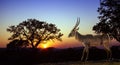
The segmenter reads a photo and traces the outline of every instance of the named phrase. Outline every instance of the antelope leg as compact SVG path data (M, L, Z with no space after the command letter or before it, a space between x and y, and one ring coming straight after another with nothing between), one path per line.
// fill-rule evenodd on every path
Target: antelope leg
M110 49L108 49L107 52L107 56L108 60L111 60L112 54Z
M88 58L89 52L89 48L86 48L86 57L85 62Z
M112 54L110 48L105 47L105 48L107 55L107 60L110 60L112 56Z
M82 53L81 62L83 59L85 54L86 48L84 48Z

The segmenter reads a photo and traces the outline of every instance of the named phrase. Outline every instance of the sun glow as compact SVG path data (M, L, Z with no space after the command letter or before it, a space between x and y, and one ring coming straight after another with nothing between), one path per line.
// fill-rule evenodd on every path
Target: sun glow
M50 44L52 43L49 41L43 41L43 43L41 43L39 47L45 49L51 46Z
M44 43L43 48L48 48L47 44L45 44Z

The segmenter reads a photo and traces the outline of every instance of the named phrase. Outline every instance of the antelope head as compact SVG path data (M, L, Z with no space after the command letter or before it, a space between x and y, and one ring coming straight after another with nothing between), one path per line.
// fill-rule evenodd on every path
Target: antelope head
M79 28L78 26L80 22L80 18L77 18L77 21L74 27L69 34L68 37L72 37L75 36L75 35Z

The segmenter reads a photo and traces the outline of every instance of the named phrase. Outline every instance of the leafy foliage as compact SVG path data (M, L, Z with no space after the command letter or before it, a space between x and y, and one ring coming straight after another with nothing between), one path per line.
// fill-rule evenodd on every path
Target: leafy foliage
M60 32L60 28L59 30L55 25L56 24L50 24L52 23L49 24L43 21L41 21L34 19L29 19L26 21L24 21L16 26L15 25L11 26L10 25L8 29L7 27L7 31L13 34L12 35L9 39L10 40L18 39L23 40L28 40L29 44L32 48L37 48L37 46L41 43L43 42L41 41L45 41L57 39L57 40L62 41L61 37L64 35Z
M27 40L21 40L15 39L10 42L9 43L8 45L7 43L7 48L25 48L29 45Z
M98 11L100 15L101 16L98 16L100 22L95 25L94 24L93 30L97 33L105 33L106 35L106 33L110 35L116 39L116 40L120 42L120 1L118 0L100 0L100 8L99 6Z

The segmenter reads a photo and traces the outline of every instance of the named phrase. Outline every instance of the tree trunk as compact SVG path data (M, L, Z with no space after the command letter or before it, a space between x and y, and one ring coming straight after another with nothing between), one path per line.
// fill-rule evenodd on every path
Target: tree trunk
M31 44L32 48L36 48L35 47L33 43L32 41Z
M36 48L35 47L32 42L32 48Z
M38 45L39 45L41 41L40 39L35 45L35 47L36 49Z

